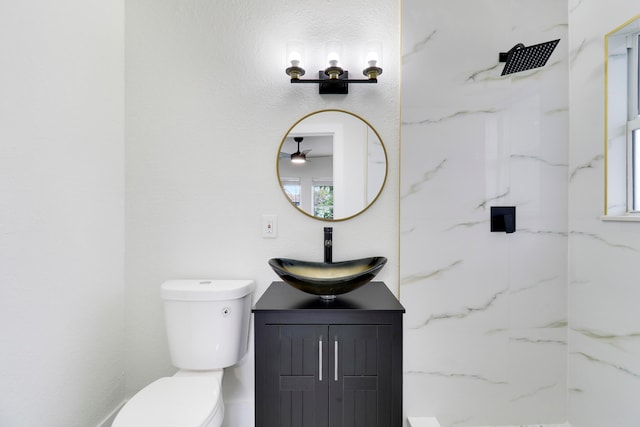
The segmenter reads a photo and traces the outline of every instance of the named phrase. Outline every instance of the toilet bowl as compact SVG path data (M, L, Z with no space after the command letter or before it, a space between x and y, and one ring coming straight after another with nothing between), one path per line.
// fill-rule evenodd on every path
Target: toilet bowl
M180 369L174 376L161 378L153 382L140 391L124 405L114 420L112 427L221 427L224 414L224 405L222 395L223 369L236 364L247 352L250 317L251 294L255 285L252 280L171 280L162 284L161 293L164 303L167 332L170 354L173 365Z
M221 427L224 414L224 406L221 391L221 383L223 370L202 374L186 376L180 371L172 377L166 377L158 379L136 394L122 409L114 421L111 427Z

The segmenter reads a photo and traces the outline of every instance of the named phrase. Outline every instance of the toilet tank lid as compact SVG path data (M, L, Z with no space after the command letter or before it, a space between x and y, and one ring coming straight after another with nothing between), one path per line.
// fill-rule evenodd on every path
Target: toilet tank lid
M186 280L169 280L164 282L161 286L161 295L164 300L195 301L210 301L225 300L241 298L251 293L255 287L255 281L248 279L211 279L193 280L190 279Z

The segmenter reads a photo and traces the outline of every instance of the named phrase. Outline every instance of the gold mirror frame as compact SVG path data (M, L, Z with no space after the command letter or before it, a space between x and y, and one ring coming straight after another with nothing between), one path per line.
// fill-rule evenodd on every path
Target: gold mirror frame
M608 205L609 201L609 141L613 137L609 135L609 118L610 120L609 110L609 41L611 37L619 35L621 31L632 24L637 21L637 26L640 26L640 13L626 21L609 32L605 34L604 39L604 209L603 209L605 218L609 213Z
M366 120L360 116L349 111L338 109L324 109L309 113L296 121L287 131L282 139L277 152L276 163L276 176L284 197L295 209L307 216L314 219L327 222L339 222L351 219L361 214L371 207L376 202L383 190L385 186L388 174L388 157L385 145L377 130ZM339 218L329 219L315 216L298 206L290 199L285 190L280 173L280 162L282 158L281 154L284 145L291 132L303 121L315 115L328 112L333 113L343 113L362 122L374 133L380 143L384 157L384 176L375 196L360 210L347 216Z

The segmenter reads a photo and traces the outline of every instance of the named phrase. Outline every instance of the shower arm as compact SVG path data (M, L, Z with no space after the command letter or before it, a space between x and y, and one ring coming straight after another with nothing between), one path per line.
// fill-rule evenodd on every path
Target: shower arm
M507 62L510 54L511 55L515 50L521 49L525 47L525 45L521 43L518 43L512 48L507 52L500 52L499 55L499 62Z

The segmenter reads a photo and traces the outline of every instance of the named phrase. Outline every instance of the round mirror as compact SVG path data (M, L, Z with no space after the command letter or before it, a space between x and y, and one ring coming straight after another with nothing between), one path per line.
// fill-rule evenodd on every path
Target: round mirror
M303 117L294 124L285 135L279 147L277 162L278 178L283 192L291 204L305 214L314 218L329 221L339 221L351 218L361 213L375 202L383 188L387 175L387 154L379 134L367 121L352 113L341 110L321 110Z

